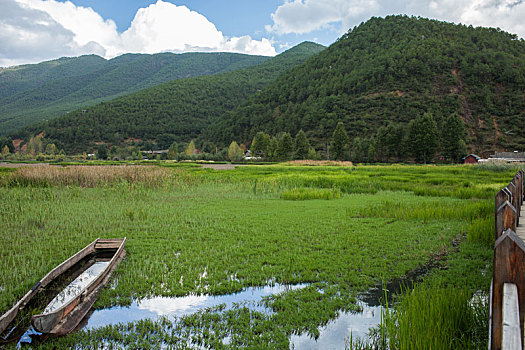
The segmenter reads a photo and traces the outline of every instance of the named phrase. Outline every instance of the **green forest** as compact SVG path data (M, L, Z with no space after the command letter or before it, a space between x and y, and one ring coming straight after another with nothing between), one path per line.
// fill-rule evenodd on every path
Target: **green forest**
M184 79L167 83L82 110L77 110L57 119L28 127L7 136L27 140L43 132L45 143L53 143L68 154L94 151L101 142L109 147L130 145L142 149L174 149L180 153L193 140L198 151L209 153L222 152L220 158L227 158L228 147L233 141L244 150L251 148L256 135L261 132L270 137L269 144L276 146L285 133L293 139L302 131L308 143L306 154L311 158L341 158L360 162L435 161L458 161L469 152L485 157L499 150L524 150L525 136L525 41L498 29L467 26L416 17L390 16L385 18L373 18L350 30L327 49L312 43L304 43L258 65L212 76ZM347 137L342 153L333 154L333 135L340 122ZM264 159L281 159L272 148L258 151ZM287 158L299 157L293 147ZM425 138L419 137L422 129L431 136Z
M126 54L107 60L95 55L89 55L71 58L65 58L29 65L25 65L0 69L0 135L30 124L54 118L74 110L92 105L176 79L217 74L259 64L265 61L268 57L229 53L188 53L182 54L161 53L152 55L140 54Z
M282 132L297 133L301 128L319 149L327 143L337 123L342 121L351 140L376 138L380 127L399 127L405 130L410 121L427 113L432 114L439 130L443 129L446 119L453 114L460 115L468 131L467 144L469 151L485 155L496 149L523 150L525 123L525 42L514 35L493 28L475 28L427 19L403 16L390 16L384 19L373 18L350 31L323 52L281 77L261 93L253 97L246 103L218 119L206 133L206 138L226 144L232 140L247 142L260 130L274 135Z
M31 136L44 131L46 139L51 140L68 153L76 153L95 148L95 142L100 141L112 144L119 144L134 139L154 141L154 149L164 149L170 146L174 141L187 142L199 136L213 119L243 103L251 95L261 90L284 72L325 48L321 45L310 43L303 43L259 65L217 75L176 80L85 109L75 111L57 119L28 127L14 134L14 137L21 137L28 140Z

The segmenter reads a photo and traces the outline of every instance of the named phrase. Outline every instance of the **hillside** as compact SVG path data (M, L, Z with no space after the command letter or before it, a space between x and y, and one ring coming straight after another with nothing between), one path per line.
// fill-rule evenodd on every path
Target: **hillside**
M403 16L390 16L385 18L373 18L348 32L328 48L305 63L288 72L243 105L215 120L206 133L205 138L225 146L232 140L249 143L259 130L273 135L286 131L294 135L302 128L318 150L325 148L338 122L343 121L350 139L374 137L379 128L390 123L404 127L414 118L430 111L440 128L444 119L453 113L458 113L467 127L468 133L467 143L470 151L486 155L494 150L525 150L525 42L510 34L491 28L475 28L432 20Z
M30 124L59 116L82 107L89 106L166 82L177 79L221 73L259 64L265 61L268 57L246 55L230 53L187 53L183 54L161 53L152 55L136 54L127 54L108 60L95 55L91 55L72 58L64 58L32 65L25 65L0 69L0 135L4 134Z
M81 110L77 110L59 118L36 125L32 125L12 134L13 137L21 137L28 140L30 136L44 132L46 139L69 153L75 153L94 149L97 141L113 144L120 144L131 139L155 142L155 148L167 148L173 141L186 142L200 135L213 119L245 102L248 97L261 90L286 71L306 60L324 49L322 45L306 42L291 49L258 65L212 76L189 78L169 82Z

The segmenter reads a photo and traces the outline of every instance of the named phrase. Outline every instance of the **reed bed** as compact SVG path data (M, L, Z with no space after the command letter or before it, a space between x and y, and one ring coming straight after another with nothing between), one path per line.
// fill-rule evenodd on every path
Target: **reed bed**
M170 180L173 171L166 168L147 166L77 166L65 167L49 166L47 167L22 167L2 178L0 184L6 186L26 186L39 187L62 186L97 187L111 185L124 182L131 184L142 184L149 187L158 188Z

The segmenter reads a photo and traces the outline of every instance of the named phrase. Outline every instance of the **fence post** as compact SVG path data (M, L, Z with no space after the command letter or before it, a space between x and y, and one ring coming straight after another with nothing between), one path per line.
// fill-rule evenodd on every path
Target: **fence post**
M503 221L503 208L501 208L504 203L509 201L510 199L509 195L508 195L507 191L501 190L496 194L495 199L495 240L497 240L504 230ZM502 213L499 215L497 214Z
M510 229L514 231L516 230L516 226L517 212L513 205L507 200L496 209L495 220L495 224L496 236L495 234L496 241L500 237L505 230Z
M491 350L502 350L502 324L503 320L502 316L503 288L504 283L513 283L517 285L518 291L521 339L523 339L523 329L525 310L525 243L517 236L513 230L507 229L497 240L495 244L494 261L493 287L492 292L492 303L491 342Z

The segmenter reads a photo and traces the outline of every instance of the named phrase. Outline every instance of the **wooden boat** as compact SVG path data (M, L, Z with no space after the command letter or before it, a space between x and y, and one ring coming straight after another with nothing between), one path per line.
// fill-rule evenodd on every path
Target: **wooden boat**
M125 256L125 247L126 238L118 239L102 239L98 238L74 255L56 267L45 276L8 311L0 319L0 334L5 330L18 314L31 300L37 293L75 265L92 256L90 266L51 301L42 314L32 316L31 321L35 330L45 334L62 335L71 331L77 326L87 313L93 304L100 289L107 284L112 273Z

